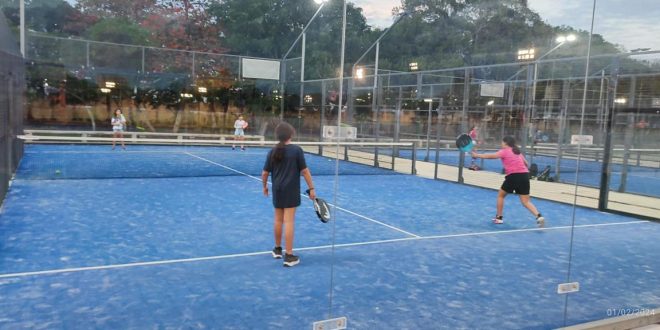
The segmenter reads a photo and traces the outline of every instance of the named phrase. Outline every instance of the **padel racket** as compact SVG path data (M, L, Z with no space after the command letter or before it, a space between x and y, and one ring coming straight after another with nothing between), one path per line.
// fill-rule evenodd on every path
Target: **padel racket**
M322 199L317 197L313 201L313 206L316 213L318 217L321 222L326 223L330 221L331 219L330 208L328 204ZM308 194L309 196L310 190L309 189L305 192L307 196Z
M475 143L474 142L471 137L467 134L462 134L457 137L456 141L456 145L459 150L463 152L470 152L473 148Z

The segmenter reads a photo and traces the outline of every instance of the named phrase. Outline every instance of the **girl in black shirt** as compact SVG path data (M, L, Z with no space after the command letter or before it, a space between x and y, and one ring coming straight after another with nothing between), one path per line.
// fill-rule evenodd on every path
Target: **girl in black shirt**
M310 189L309 198L313 200L316 196L310 171L307 167L303 150L298 146L291 144L291 140L295 131L290 124L283 122L276 127L275 132L279 143L269 152L262 172L263 192L265 196L269 196L268 183L268 177L272 172L272 193L273 205L275 209L274 226L275 247L272 252L274 258L282 258L282 248L281 244L283 224L285 231L286 254L284 256L284 266L289 267L294 266L300 262L299 257L293 254L293 248L295 217L296 208L301 204L300 183L301 173Z

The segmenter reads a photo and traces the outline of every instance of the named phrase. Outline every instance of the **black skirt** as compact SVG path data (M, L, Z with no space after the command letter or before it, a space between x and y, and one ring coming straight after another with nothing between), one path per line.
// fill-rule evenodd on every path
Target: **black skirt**
M299 186L298 189L293 188L280 190L275 188L273 191L273 204L275 208L291 208L300 206L301 202L301 198Z

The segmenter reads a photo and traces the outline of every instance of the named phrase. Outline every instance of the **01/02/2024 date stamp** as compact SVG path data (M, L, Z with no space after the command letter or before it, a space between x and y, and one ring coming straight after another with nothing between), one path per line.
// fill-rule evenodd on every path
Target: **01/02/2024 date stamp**
M626 316L651 316L656 314L656 310L647 308L607 308L607 317Z

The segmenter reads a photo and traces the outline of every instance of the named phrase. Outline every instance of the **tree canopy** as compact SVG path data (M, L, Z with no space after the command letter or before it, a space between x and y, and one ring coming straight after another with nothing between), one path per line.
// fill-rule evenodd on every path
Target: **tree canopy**
M281 59L319 6L309 0L78 0L73 7L65 0L26 0L29 29L61 36L79 36L99 40L191 50ZM571 32L579 34L583 41L575 46L558 49L552 56L585 56L588 33L565 26L553 27L544 22L538 14L529 8L526 0L402 0L400 6L392 9L393 14L403 12L409 13L382 41L380 55L381 67L394 70L407 70L409 62L416 61L421 70L513 62L518 48L537 47L541 53L551 49L556 35ZM337 77L341 31L342 1L329 1L307 31L306 46L306 79ZM349 2L348 7L346 70L376 39L383 30L368 25L362 9ZM601 36L595 35L592 44L592 54L620 52L616 45L609 43ZM18 24L17 0L0 0L4 12L14 24ZM294 59L301 55L299 42L287 58ZM365 61L374 61L371 55Z

